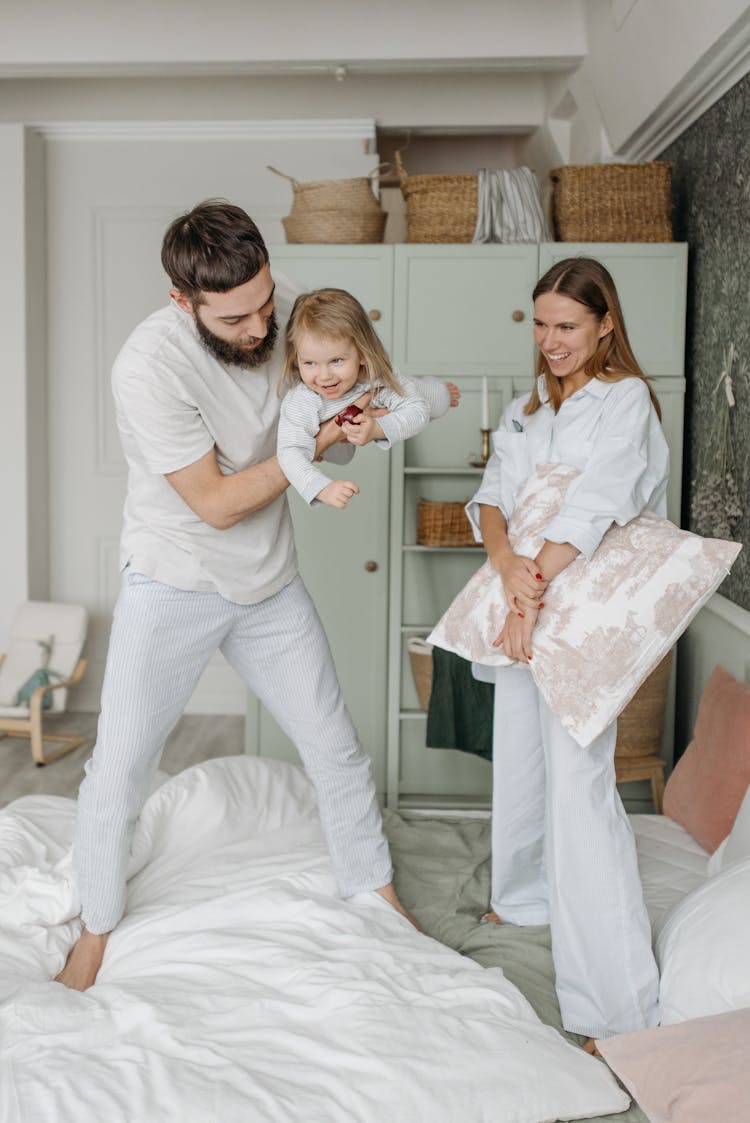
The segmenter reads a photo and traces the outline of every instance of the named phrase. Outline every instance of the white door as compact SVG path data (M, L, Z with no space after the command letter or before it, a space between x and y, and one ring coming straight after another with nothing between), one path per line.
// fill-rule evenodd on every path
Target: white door
M85 603L93 618L86 650L91 661L86 686L80 690L76 704L97 711L113 605L119 588L118 544L126 474L114 420L109 381L112 360L132 328L145 316L166 303L169 284L158 260L163 232L170 219L204 198L222 196L248 209L270 242L283 239L280 217L291 209L290 185L264 169L269 162L307 180L364 175L376 158L363 154L362 139L338 137L327 143L297 138L280 141L209 140L203 139L85 139L53 136L47 143L48 345L50 476L50 561L52 598ZM194 712L245 713L245 688L220 656L207 669L189 707Z

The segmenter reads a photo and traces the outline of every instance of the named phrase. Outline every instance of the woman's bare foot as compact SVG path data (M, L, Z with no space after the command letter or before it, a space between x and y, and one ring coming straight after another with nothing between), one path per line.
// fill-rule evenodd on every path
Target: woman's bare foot
M64 967L54 980L72 989L84 991L94 984L102 962L109 933L99 935L90 933L85 927L79 938L73 946L68 956Z
M396 894L392 882L376 890L376 892L380 895L397 911L402 915L419 931L423 931L422 927L401 903Z
M479 922L481 924L490 924L499 925L503 923L500 917L492 909L481 916Z
M593 1056L601 1057L601 1054L598 1049L594 1038L588 1038L582 1046L583 1050Z
M450 407L454 408L457 407L460 401L461 395L459 388L452 382L448 381L446 384L450 394Z

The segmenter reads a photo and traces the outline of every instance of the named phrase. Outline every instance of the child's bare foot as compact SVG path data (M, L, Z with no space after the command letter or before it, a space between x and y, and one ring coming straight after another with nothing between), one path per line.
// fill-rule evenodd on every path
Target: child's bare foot
M500 917L492 909L481 916L479 922L481 924L490 924L499 925L503 923Z
M582 1046L584 1051L593 1056L601 1057L601 1054L598 1049L594 1038L588 1038Z
M457 407L460 401L461 395L459 388L453 382L447 382L446 385L450 394L450 407Z
M401 903L396 894L392 882L375 891L380 895L397 911L402 915L419 931L423 931L422 927Z
M72 989L84 991L94 984L102 962L109 933L99 935L93 934L84 928L79 938L73 946L67 958L65 965L54 981L59 982Z

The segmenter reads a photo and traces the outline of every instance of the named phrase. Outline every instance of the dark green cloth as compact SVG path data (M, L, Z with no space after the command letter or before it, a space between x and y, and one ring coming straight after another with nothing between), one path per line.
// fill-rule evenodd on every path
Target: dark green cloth
M433 665L431 693L428 708L426 739L428 746L434 748L452 748L477 755L487 760L492 761L492 744L494 685L474 680L469 662L457 655L435 646L432 652Z

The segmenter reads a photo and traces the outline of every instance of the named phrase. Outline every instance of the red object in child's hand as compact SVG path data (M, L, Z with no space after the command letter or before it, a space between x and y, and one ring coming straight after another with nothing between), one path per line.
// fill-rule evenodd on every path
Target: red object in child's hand
M356 404L352 403L345 408L345 409L335 416L334 420L339 427L343 426L344 422L352 421L352 420L364 411Z

